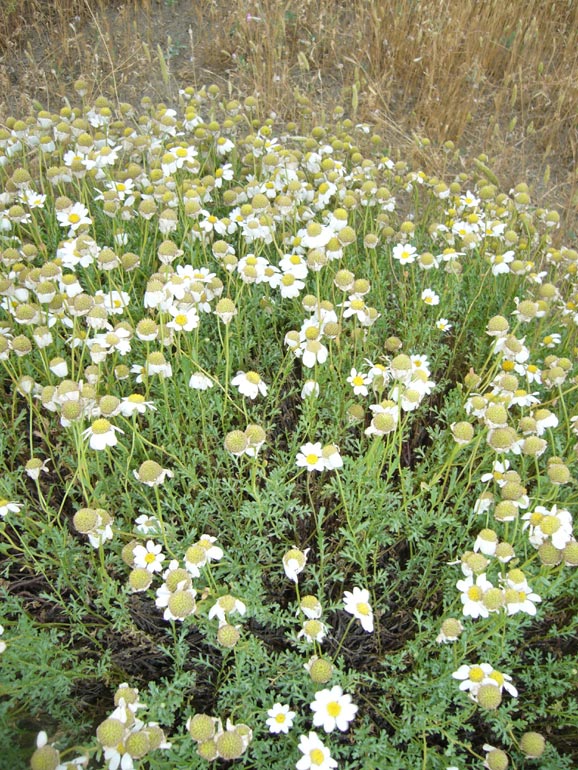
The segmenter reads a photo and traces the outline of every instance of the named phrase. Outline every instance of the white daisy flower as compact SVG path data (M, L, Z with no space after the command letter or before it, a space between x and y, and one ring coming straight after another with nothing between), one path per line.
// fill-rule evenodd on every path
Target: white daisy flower
M440 318L436 321L435 325L437 329L443 332L447 332L451 330L452 324L446 318Z
M296 548L292 548L283 555L283 565L286 576L297 584L297 577L303 570L307 561L307 556L309 549L302 551Z
M125 417L129 417L135 414L144 414L147 410L156 411L156 406L150 401L146 401L144 396L138 393L134 393L129 396L122 398L119 407L120 414Z
M299 467L304 467L310 472L315 470L318 471L324 471L328 466L327 460L323 455L323 451L321 442L313 443L309 442L300 447L300 451L297 455L296 460L296 465Z
M192 374L189 380L189 387L193 389L202 391L210 389L214 386L214 381L208 376L201 372L197 371Z
M433 306L438 305L440 301L439 295L432 290L427 288L422 291L421 295L421 299L427 304Z
M338 766L336 761L332 758L329 750L321 741L315 732L309 732L308 736L301 735L298 748L303 755L296 764L296 770L332 770Z
M367 375L361 373L352 367L350 375L347 379L347 382L352 386L354 395L368 396L368 390L367 385L371 383L371 378Z
M161 525L158 519L154 516L143 514L135 518L135 531L139 534L145 535L154 534L161 534Z
M344 610L360 621L363 629L368 632L373 632L373 612L369 600L369 591L358 587L354 587L352 592L344 591Z
M358 710L358 706L352 703L351 695L345 694L340 686L336 685L330 689L321 690L316 693L314 702L309 705L314 713L313 722L314 726L323 728L326 733L332 732L336 728L341 731L345 731L349 728L349 723L353 720Z
M417 251L414 246L407 244L399 244L394 246L392 255L394 259L400 262L401 265L405 265L414 262L417 257Z
M456 586L461 593L461 601L463 605L463 615L474 618L489 616L489 611L483 603L483 596L486 591L494 587L492 583L487 579L485 573L482 573L477 576L469 575L464 579L457 582Z
M82 204L78 202L62 211L57 212L57 219L61 227L68 227L69 231L68 234L71 235L79 229L83 225L88 225L92 224L92 221L88 215L89 213L88 209Z
M22 507L23 504L17 503L14 501L10 501L4 498L0 498L0 518L4 518L8 513L18 513Z
M145 546L139 545L135 546L133 550L134 566L138 568L143 568L150 572L160 572L162 569L162 565L165 560L165 556L162 552L162 546L149 539Z
M237 388L241 394L253 400L260 394L264 396L267 395L268 387L257 372L251 371L245 372L239 371L236 376L232 379L231 384Z
M172 306L167 308L173 319L166 324L168 328L172 328L176 331L191 331L199 326L199 316L196 309L193 307L189 307L186 309L176 306Z
M572 516L569 511L562 509L558 510L557 506L553 505L551 509L541 506L537 506L534 511L523 515L523 529L529 528L529 541L536 548L549 540L556 549L561 550L573 539L573 529Z
M98 450L102 450L109 446L111 447L116 445L118 441L116 433L125 433L119 428L112 425L109 421L104 418L99 418L93 422L93 424L82 433L83 438L88 438L90 448Z
M327 634L327 626L318 619L308 619L303 624L301 631L298 633L297 638L304 637L309 643L321 643Z
M328 359L328 349L318 340L307 340L300 345L296 354L302 358L303 365L309 368L313 368L316 363L322 364Z
M541 597L532 591L523 573L519 570L513 570L508 573L506 580L505 599L508 616L522 612L534 617L537 611L535 604L541 602Z
M246 605L240 600L229 594L227 594L218 598L216 602L209 611L208 616L209 620L215 617L219 619L220 623L227 623L227 615L236 612L243 616L246 611Z
M301 398L304 400L308 398L315 398L319 396L320 389L317 381L308 378L305 382L301 391Z
M289 705L280 703L278 702L267 712L268 716L266 723L269 728L269 732L273 734L288 733L292 726L296 713L290 710Z

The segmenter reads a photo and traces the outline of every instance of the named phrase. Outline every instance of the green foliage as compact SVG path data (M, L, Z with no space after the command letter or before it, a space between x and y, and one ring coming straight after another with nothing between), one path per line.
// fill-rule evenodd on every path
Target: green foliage
M313 135L274 135L270 124L254 125L203 90L172 112L160 105L134 120L103 103L61 114L54 150L35 149L48 135L44 117L11 127L2 141L0 368L2 375L0 525L3 667L1 731L9 737L11 767L26 766L36 746L55 744L64 763L85 755L94 766L127 764L159 770L205 767L189 720L203 713L215 727L221 760L229 738L240 767L284 769L328 751L341 768L482 768L488 745L504 747L515 770L537 766L518 749L522 732L543 731L548 741L540 766L570 768L578 715L575 702L576 558L571 512L576 504L575 251L554 246L547 212L532 208L523 189L489 192L475 170L452 181L446 197L437 180L371 150L359 150L364 131L343 120L322 143ZM274 734L266 720L275 703L295 711L294 727ZM503 697L493 710L478 702L485 685ZM346 712L347 695L358 709L340 724L326 721ZM303 748L312 731L326 748Z

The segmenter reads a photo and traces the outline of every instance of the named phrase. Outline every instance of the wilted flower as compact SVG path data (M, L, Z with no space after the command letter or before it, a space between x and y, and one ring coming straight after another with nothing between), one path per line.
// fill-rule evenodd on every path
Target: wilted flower
M118 440L116 434L117 432L124 433L121 429L112 425L106 418L99 418L87 429L82 434L84 438L89 438L89 445L91 449L102 450L109 446L115 446Z
M302 551L296 548L292 548L283 555L283 565L286 576L297 584L297 577L303 570L307 561L307 556L309 549Z

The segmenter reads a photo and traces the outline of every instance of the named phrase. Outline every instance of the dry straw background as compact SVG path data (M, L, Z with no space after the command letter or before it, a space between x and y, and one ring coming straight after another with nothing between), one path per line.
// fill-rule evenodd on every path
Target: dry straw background
M576 156L578 149L578 4L573 0L528 0L522 3L499 0L313 0L55 0L2 0L0 19L0 123L10 115L24 116L37 104L52 111L79 100L72 85L80 76L88 82L87 102L101 95L138 106L143 96L168 104L177 101L179 88L217 83L226 95L257 94L261 118L275 113L279 121L330 122L335 106L343 106L347 115L357 122L367 122L384 138L386 149L412 159L431 173L442 174L469 165L472 157L484 153L503 188L522 181L529 183L536 204L559 207L564 217L560 237L573 240L578 206ZM455 150L443 145L454 141Z

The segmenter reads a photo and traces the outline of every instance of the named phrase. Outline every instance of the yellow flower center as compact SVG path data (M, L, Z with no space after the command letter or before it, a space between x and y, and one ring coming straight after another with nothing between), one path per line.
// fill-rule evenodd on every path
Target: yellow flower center
M319 456L314 453L310 453L306 456L306 460L308 464L313 465L317 463L319 459Z
M362 377L358 375L354 377L352 381L354 386L360 386L364 385L364 381Z
M479 586L471 586L468 590L467 595L470 600L475 601L480 601L482 597L483 593Z
M283 724L286 720L286 716L284 713L280 713L275 716L275 721L280 724Z
M106 433L111 430L111 425L109 421L103 418L99 418L93 423L92 428L92 433L101 435Z
M306 329L305 334L306 339L310 341L312 340L316 340L320 333L319 327L311 326Z
M540 528L545 535L552 535L560 528L561 524L559 520L554 516L544 517L540 524Z
M365 616L370 614L370 608L368 604L364 602L361 602L357 603L356 608L358 613Z
M354 310L362 310L364 307L364 301L360 299L355 299L351 301L351 308Z
M177 314L175 317L175 321L178 325L183 326L186 324L187 320L187 316L184 314Z
M146 554L145 559L144 559L147 564L151 564L155 561L156 555L153 553L151 553L150 552Z
M475 682L481 682L485 677L484 671L480 666L475 666L470 669L469 676L470 681Z
M490 674L490 678L494 680L501 687L504 683L504 676L498 671L494 671Z
M316 748L310 751L310 758L312 765L320 766L324 761L324 754L322 750L318 748Z
M338 716L341 712L341 707L339 703L334 701L327 704L327 712L330 716L334 718Z
M80 221L80 217L79 215L75 213L70 213L68 219L69 217L69 221L71 224L75 224Z

